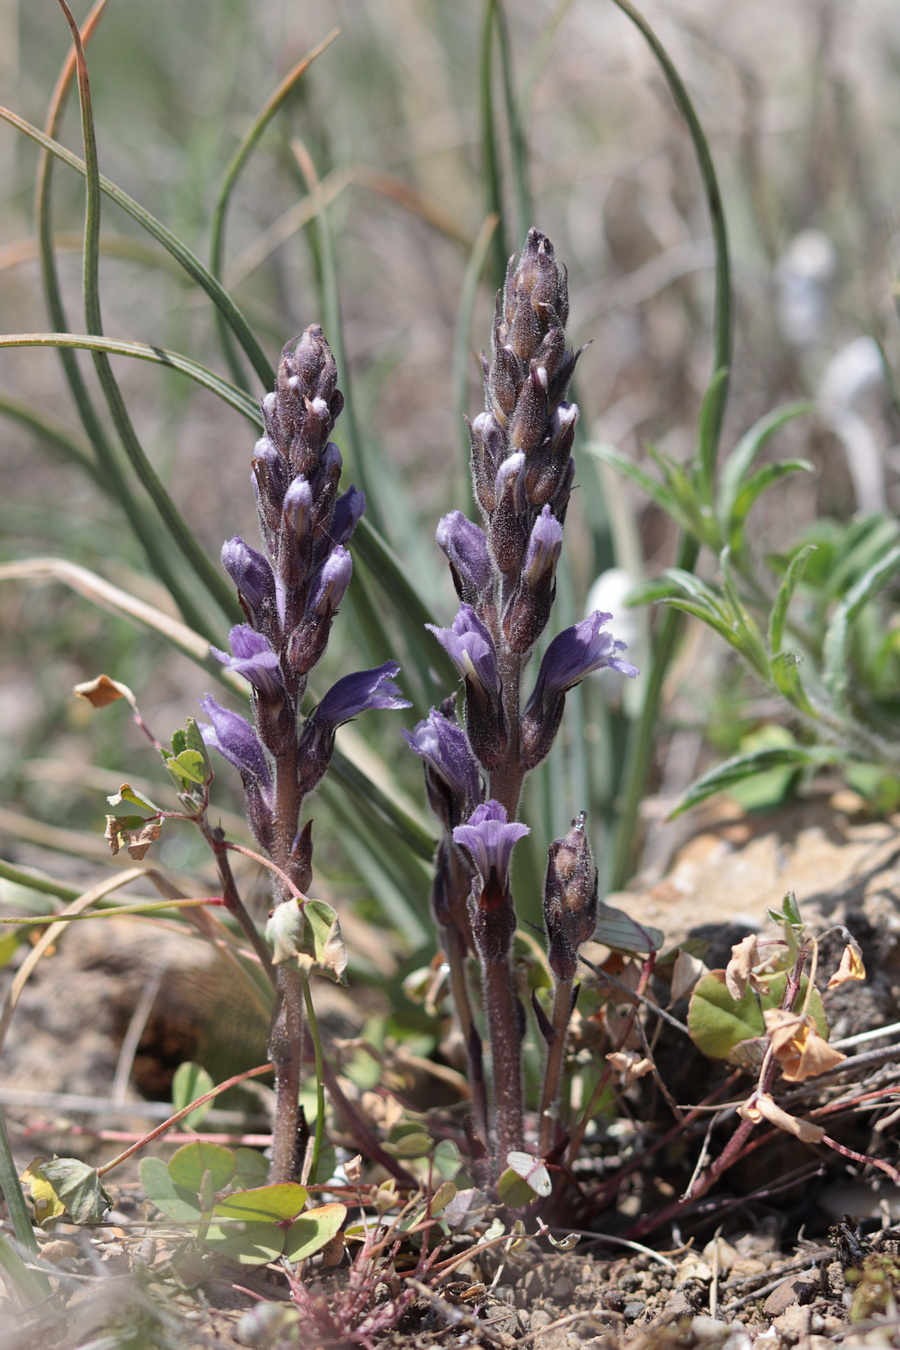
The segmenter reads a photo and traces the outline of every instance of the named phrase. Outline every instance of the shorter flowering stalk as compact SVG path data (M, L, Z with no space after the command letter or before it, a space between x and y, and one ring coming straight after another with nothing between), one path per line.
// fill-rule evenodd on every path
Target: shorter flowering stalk
M244 784L248 821L259 844L287 881L274 884L275 906L309 890L312 877L312 840L310 822L300 829L299 819L305 800L319 785L331 761L337 727L369 709L398 709L410 706L393 682L399 668L395 662L340 678L306 717L301 710L310 674L325 652L332 624L351 579L352 561L346 546L364 510L364 497L354 486L339 494L342 454L329 437L343 405L335 361L320 327L314 325L283 350L275 390L262 401L265 433L255 447L252 472L264 553L236 537L224 545L221 561L236 585L246 622L231 629L231 654L213 648L213 655L250 685L252 722L206 696L201 702L210 722L202 728L205 740L238 769ZM294 1181L302 1067L301 1039L304 1010L304 982L296 964L282 960L276 971L277 1002L270 1037L270 1053L276 1075L276 1112L270 1181Z
M551 843L549 851L543 903L544 918L548 940L548 960L554 979L554 998L550 1023L544 1028L547 1050L540 1107L539 1153L545 1157L554 1143L554 1130L558 1122L558 1105L569 1023L577 996L575 981L578 947L592 937L596 923L598 896L598 879L585 829L585 814L581 813L573 822L568 835Z

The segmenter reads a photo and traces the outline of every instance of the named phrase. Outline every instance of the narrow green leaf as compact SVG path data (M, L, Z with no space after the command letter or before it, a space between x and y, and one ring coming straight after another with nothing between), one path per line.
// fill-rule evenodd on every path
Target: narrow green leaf
M735 581L731 564L730 549L726 547L721 551L720 559L725 597L731 609L731 624L735 637L735 642L755 671L764 680L768 677L769 671L768 659L763 640L755 620L743 604Z
M900 571L900 544L871 567L851 588L836 609L827 630L823 645L823 679L838 709L845 705L850 674L849 663L849 641L852 624L866 604L873 599L890 579Z
M733 510L746 475L758 454L779 429L789 421L811 411L812 405L805 403L793 403L774 410L759 420L741 439L724 461L719 472L716 500L716 512L723 535L728 538Z
M324 40L298 62L285 77L247 128L225 171L212 214L210 237L210 272L218 281L222 272L226 219L231 197L241 172L270 122L292 93L312 62L337 38L340 29L333 29ZM231 332L222 313L218 311L217 318L224 352L235 383L244 388L243 373L234 348Z
M515 235L517 248L524 246L528 231L535 222L528 180L529 156L525 128L521 109L515 92L510 41L506 18L501 0L496 0L494 8L496 31L503 83L504 101L509 142L509 160L515 210Z
M768 641L770 651L775 655L781 651L786 620L790 602L811 556L817 550L816 545L809 544L799 550L791 560L778 591L771 613L769 622Z
M816 714L802 686L798 668L802 659L799 654L789 651L781 651L770 659L770 674L780 693L794 706L807 715L814 718Z
M468 408L472 316L489 249L500 218L492 212L484 220L469 255L462 284L454 334L452 376L453 400L460 437L461 467L460 481L455 493L458 508L468 515L474 505L469 466L470 445L466 419Z
M182 242L140 205L101 174L98 183L102 192L124 210L169 252L193 281L204 290L233 330L265 389L273 387L275 373L241 312L228 293L200 261ZM80 174L85 175L86 169L84 161L5 107L0 107L0 117Z
M844 753L838 748L819 746L771 748L732 757L696 780L669 814L668 819L673 819L713 794L724 791L754 774L785 766L795 768L818 767L841 762Z
M481 169L485 204L485 214L495 216L498 223L492 238L492 281L494 289L500 289L504 282L509 254L503 204L503 197L494 94L493 55L497 0L485 0L481 28L479 80Z
M585 447L586 451L601 462L609 464L642 490L664 511L685 527L686 522L681 513L679 504L671 490L651 477L625 456L608 445L596 442L588 442Z
M729 372L727 368L720 368L714 372L701 404L698 422L698 449L696 471L696 482L701 501L706 507L712 508L719 433L724 413L724 407L727 400Z
M35 1238L31 1219L28 1212L12 1152L4 1116L0 1110L0 1190L6 1203L8 1214L18 1241L24 1248L34 1253L38 1252L38 1245ZM45 1297L50 1291L49 1285L44 1277L40 1277L41 1292Z
M759 497L790 474L801 471L814 472L814 467L810 461L797 459L777 461L763 466L746 481L740 489L734 501L730 515L724 525L725 536L731 548L736 551L742 544L742 533L744 524L751 508Z

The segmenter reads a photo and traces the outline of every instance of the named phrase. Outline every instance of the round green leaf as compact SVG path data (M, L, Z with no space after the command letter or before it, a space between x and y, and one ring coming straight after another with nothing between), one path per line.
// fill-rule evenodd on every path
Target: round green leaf
M768 990L760 996L748 987L742 999L735 1001L725 987L725 970L712 970L699 981L691 997L688 1013L688 1027L692 1040L703 1053L713 1058L727 1058L739 1043L766 1036L763 1011L780 1007L788 979L784 971L767 979ZM814 989L808 1009L821 1035L827 1039L828 1030L821 998ZM805 999L808 981L803 976L795 1006L801 1008Z
M202 1216L197 1192L178 1185L172 1179L164 1162L160 1158L148 1157L140 1161L140 1177L148 1198L160 1212L176 1222L196 1225Z
M268 1176L268 1164L264 1156L256 1150L248 1147L238 1147L234 1151L237 1167L236 1175L233 1179L237 1187L242 1190L248 1190L265 1184Z
M210 1172L215 1191L220 1190L232 1180L236 1170L236 1160L232 1151L220 1145L197 1141L185 1145L178 1149L168 1164L168 1172L173 1182L199 1194L204 1172Z
M323 1248L338 1232L346 1217L346 1206L339 1203L330 1203L308 1211L295 1220L285 1234L284 1255L292 1262L300 1262Z
M278 1222L292 1218L300 1212L307 1200L306 1188L294 1183L282 1183L233 1193L226 1197L215 1206L214 1213L217 1218L228 1218L258 1222Z
M521 1208L530 1204L538 1198L536 1194L528 1184L511 1166L505 1170L499 1178L497 1185L498 1198L505 1204L513 1208Z
M245 1266L256 1266L265 1264L278 1258L283 1253L286 1233L274 1222L249 1222L217 1224L210 1225L205 1238L205 1245L217 1253Z

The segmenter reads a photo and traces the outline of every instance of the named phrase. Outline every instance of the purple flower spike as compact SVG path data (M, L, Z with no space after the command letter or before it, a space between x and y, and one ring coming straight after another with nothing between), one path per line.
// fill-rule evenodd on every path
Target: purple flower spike
M218 751L240 772L245 787L254 786L266 793L271 789L271 773L267 756L253 727L240 715L223 707L208 694L199 700L212 725L201 723L200 728L205 743Z
M440 628L434 625L426 625L445 649L466 682L484 695L498 695L501 688L494 645L489 631L469 604L463 603L450 629Z
M551 642L542 660L529 708L553 694L565 693L590 673L602 668L609 667L633 678L639 673L636 667L616 655L625 649L626 644L615 640L611 633L602 631L606 623L612 618L612 614L596 611L585 620L563 631Z
M396 710L412 706L393 681L400 668L397 662L388 662L380 667L348 675L337 681L326 694L312 714L310 720L320 727L334 729L367 710L382 709Z
M411 732L403 730L402 735L410 747L424 762L426 766L445 786L455 801L464 809L473 805L480 797L480 780L478 767L463 729L432 707L427 719L420 721Z
M487 539L483 531L465 517L461 511L456 510L443 517L437 526L436 537L437 543L449 560L457 594L462 601L473 605L491 595L494 574L488 551Z
M255 613L265 602L275 600L275 582L271 567L265 556L250 546L238 535L223 545L221 553L222 564L234 582L250 610Z
M278 655L266 638L248 625L236 625L231 631L229 638L233 653L233 657L214 647L210 648L212 654L224 665L246 679L262 694L270 699L279 695L283 688Z
M493 873L502 889L506 889L512 849L517 841L530 833L529 827L517 822L507 822L507 810L499 803L493 799L476 807L466 824L455 828L453 832L454 841L468 851L482 879L483 886L487 887Z

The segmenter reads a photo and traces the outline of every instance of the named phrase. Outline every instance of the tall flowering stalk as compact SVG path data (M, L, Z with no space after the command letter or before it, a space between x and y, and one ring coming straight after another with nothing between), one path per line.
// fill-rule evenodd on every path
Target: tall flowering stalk
M248 820L260 846L297 890L306 893L312 878L311 822L299 828L304 801L320 783L332 756L336 728L368 709L398 709L410 706L392 680L400 668L394 662L346 676L336 682L307 717L300 711L310 674L326 650L332 623L351 579L352 561L346 546L365 508L364 496L353 486L339 494L342 454L329 437L343 405L335 361L320 327L314 325L283 351L275 389L262 403L266 433L256 445L251 468L263 541L262 553L237 536L223 546L222 563L236 585L246 622L231 629L231 654L215 650L218 660L250 682L252 722L221 706L209 695L200 701L209 719L203 737L239 770L245 789ZM282 962L277 971L277 997L269 1050L276 1073L276 1112L270 1180L292 1181L297 1171L296 1147L301 1079L302 979L294 963ZM276 907L294 898L279 882L274 897Z
M450 971L452 989L468 1048L476 1125L495 1160L523 1147L524 1125L521 1049L526 1016L518 998L511 958L517 916L508 878L512 847L529 829L515 821L525 776L549 754L559 728L567 692L592 671L608 666L633 677L638 671L620 656L625 646L604 629L612 615L597 612L557 636L547 647L530 692L523 696L523 675L551 615L566 513L574 478L572 447L579 409L565 399L578 354L566 348L567 280L548 238L532 228L520 258L511 258L503 291L497 299L490 361L483 357L485 408L470 425L472 478L482 526L455 511L440 520L436 540L447 557L461 607L450 628L429 627L457 667L464 687L463 729L455 720L455 700L449 701L406 736L424 762L429 802L445 830L437 853L432 905ZM550 966L557 984L552 1019L538 1018L549 1049L541 1101L540 1145L546 1151L552 1140L565 1037L572 1006L577 946L593 933L596 910L596 875L581 817L567 837L551 845L544 899ZM491 1094L485 1085L481 1039L469 994L465 966L469 952L478 957L491 1060Z

